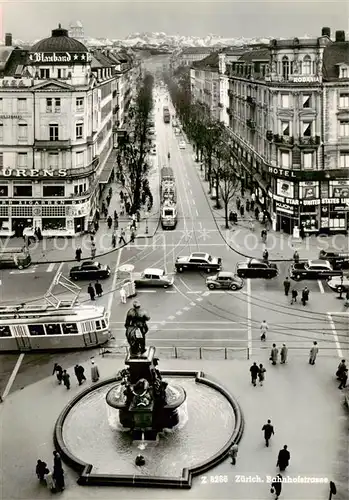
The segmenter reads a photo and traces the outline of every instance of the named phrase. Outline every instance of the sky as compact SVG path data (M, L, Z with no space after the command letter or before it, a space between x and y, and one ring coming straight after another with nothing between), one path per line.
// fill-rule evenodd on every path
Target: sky
M161 32L202 37L210 33L225 37L290 37L307 35L320 36L322 26L329 26L333 30L348 30L349 6L348 0L296 0L292 1L286 0L246 0L242 1L228 0L213 0L209 1L193 0L178 1L168 0L151 1L141 0L111 1L85 0L40 0L0 0L1 13L0 38L3 38L5 32L11 32L15 39L31 41L49 36L51 31L60 23L67 28L71 22L78 20L82 22L86 36L101 38L124 38L131 33L140 32Z

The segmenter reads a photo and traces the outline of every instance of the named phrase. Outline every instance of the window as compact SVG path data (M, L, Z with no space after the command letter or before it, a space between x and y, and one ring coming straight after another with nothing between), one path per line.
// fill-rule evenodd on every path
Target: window
M11 337L11 333L10 328L8 325L3 325L5 326L0 326L0 337Z
M19 113L22 112L26 112L27 110L27 99L25 98L18 98L17 101L17 110Z
M281 164L282 168L289 168L290 166L290 153L285 151L283 152L281 152Z
M0 185L0 197L8 197L8 186L6 185Z
M76 139L82 139L83 137L83 123L77 123L76 126Z
M26 153L17 153L17 164L18 168L27 168L28 164L28 154Z
M59 125L57 124L50 124L49 127L49 140L52 141L58 141L59 139Z
M55 98L54 101L54 105L55 107L54 112L57 113L61 111L61 99L59 98Z
M290 66L288 57L286 56L285 55L282 59L282 75L284 79L288 80L290 70Z
M49 79L50 77L50 70L45 68L41 68L40 71L40 79Z
M281 121L281 134L284 136L289 136L290 134L290 122L286 121Z
M18 139L24 141L26 141L28 138L28 129L27 124L18 124Z
M66 78L66 69L64 68L59 68L57 71L57 78L59 79L63 78L62 79Z
M3 123L0 123L0 141L3 141Z
M348 78L348 68L341 68L340 74L340 78Z
M311 137L312 135L312 122L303 122L302 125L302 136L305 137Z
M48 164L50 168L58 168L59 162L59 154L57 153L49 153Z
M289 94L282 94L281 97L281 107L284 108L289 108Z
M349 94L340 94L339 101L339 108L349 108Z
M303 94L305 95L302 95L302 107L305 108L311 108L311 95L307 94Z
M45 230L55 230L53 231L60 230L65 230L66 228L66 219L64 218L42 218L42 229Z
M60 206L44 205L43 207L42 205L42 216L45 217L64 217L65 215L65 207L64 205Z
M31 197L32 195L32 186L30 185L14 185L13 188L13 196L16 197ZM23 207L17 207L20 208L25 208ZM31 208L33 207L29 207L27 208Z
M80 111L79 112L84 110L84 99L83 97L80 97L76 98L76 111Z
M84 152L76 152L76 167L79 168L83 167L84 165Z
M65 195L65 190L64 185L57 185L54 184L50 185L43 185L43 197L64 197Z
M46 98L46 112L51 113L53 112L58 113L61 111L61 99L59 98Z
M78 332L78 328L76 323L69 323L65 324L62 324L63 335L64 334L77 334Z
M311 73L311 60L310 56L306 55L303 59L302 68L302 74L305 75L310 75Z
M63 332L61 332L60 324L46 324L45 327L47 336L48 335L59 335Z
M44 326L42 325L36 324L38 325L28 325L29 334L32 336L40 336L45 335L45 333Z
M311 153L304 153L303 156L303 168L306 169L312 169L313 167L313 154Z
M349 168L349 151L347 152L341 152L340 155L340 168Z
M52 113L53 111L53 99L51 98L47 98L46 101L46 112Z
M339 122L339 136L342 137L349 137L349 120L344 120Z
M319 197L319 183L316 181L305 181L299 183L299 195L300 199L315 199ZM308 209L309 205L308 205L306 210L308 211Z

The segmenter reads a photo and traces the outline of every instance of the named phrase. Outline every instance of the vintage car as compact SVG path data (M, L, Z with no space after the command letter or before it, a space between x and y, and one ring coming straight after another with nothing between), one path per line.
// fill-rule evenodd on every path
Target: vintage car
M348 269L349 267L349 252L339 251L328 249L326 250L321 250L319 254L319 259L322 260L327 260L331 265L334 269Z
M132 278L135 284L136 288L145 287L160 287L167 288L173 285L174 281L173 276L166 275L164 270L160 269L150 268L146 268L143 272L138 274L136 273L133 274Z
M182 149L186 149L186 143L184 141L180 141L179 144L179 148Z
M247 259L246 261L238 262L236 268L236 272L239 277L244 278L265 278L270 279L278 275L278 269L276 264L257 259Z
M293 279L297 281L304 279L314 279L318 280L331 278L335 276L342 276L342 271L338 269L334 270L330 263L325 260L309 260L307 261L298 263L294 263L289 270L289 276Z
M348 275L338 276L332 277L327 283L330 288L335 291L339 293L340 293L341 290L345 292L349 290L349 275L347 274Z
M208 273L212 271L220 271L222 266L222 262L221 258L213 257L209 253L195 252L189 256L185 256L177 257L175 264L175 268L177 272L190 271L202 271Z
M244 284L244 280L232 272L220 271L216 275L208 277L206 280L206 285L210 290L219 289L238 290L242 288Z
M95 280L104 279L109 277L111 272L109 265L103 265L96 261L84 261L81 265L73 267L70 271L70 279L77 280Z

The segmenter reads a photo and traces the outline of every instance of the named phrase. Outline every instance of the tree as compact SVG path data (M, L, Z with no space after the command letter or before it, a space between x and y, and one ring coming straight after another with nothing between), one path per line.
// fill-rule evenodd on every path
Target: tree
M224 205L225 215L225 225L226 229L229 229L229 203L234 197L239 187L241 170L240 169L240 165L236 159L231 155L231 151L226 148L219 150L219 155L217 165L215 170L217 206L219 202L219 194Z

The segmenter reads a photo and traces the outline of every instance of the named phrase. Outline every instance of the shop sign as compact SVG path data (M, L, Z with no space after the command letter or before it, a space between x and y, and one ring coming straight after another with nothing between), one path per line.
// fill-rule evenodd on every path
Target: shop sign
M309 206L319 205L320 204L320 200L305 200L301 203L304 205Z
M36 52L30 54L29 58L33 63L54 64L60 64L64 63L68 64L73 63L85 63L91 61L91 55L88 53L78 53L60 52L46 53Z
M61 200L44 200L40 199L30 200L13 200L7 199L5 200L0 200L0 205L30 205L34 206L43 205L45 206L50 205L61 205L59 206L66 205L77 205L88 204L89 200L88 199L78 200L67 200L63 199Z
M289 198L294 198L294 183L290 181L285 180L277 179L277 194L284 197L284 198L288 197Z
M26 169L17 169L5 168L0 170L0 177L67 177L67 171L63 169L55 170L48 170L42 169L44 170Z
M325 204L338 204L340 202L339 198L330 198L328 199L322 199L322 203Z
M320 78L315 76L294 76L292 79L294 83L318 83L320 82Z
M283 203L276 202L276 211L281 212L287 213L293 215L294 211L294 207L291 206L287 204Z
M296 178L297 177L295 172L291 170L288 170L280 168L269 167L268 172L274 175L276 175L282 177L292 178Z
M2 120L11 119L15 119L22 120L22 115L10 114L0 114L0 119Z
M20 88L32 86L31 85L32 82L30 78L24 79L5 78L0 80L0 84L2 88L13 87Z
M334 207L333 208L334 211L348 211L349 209L349 207L347 205L341 204L342 205L338 205Z

